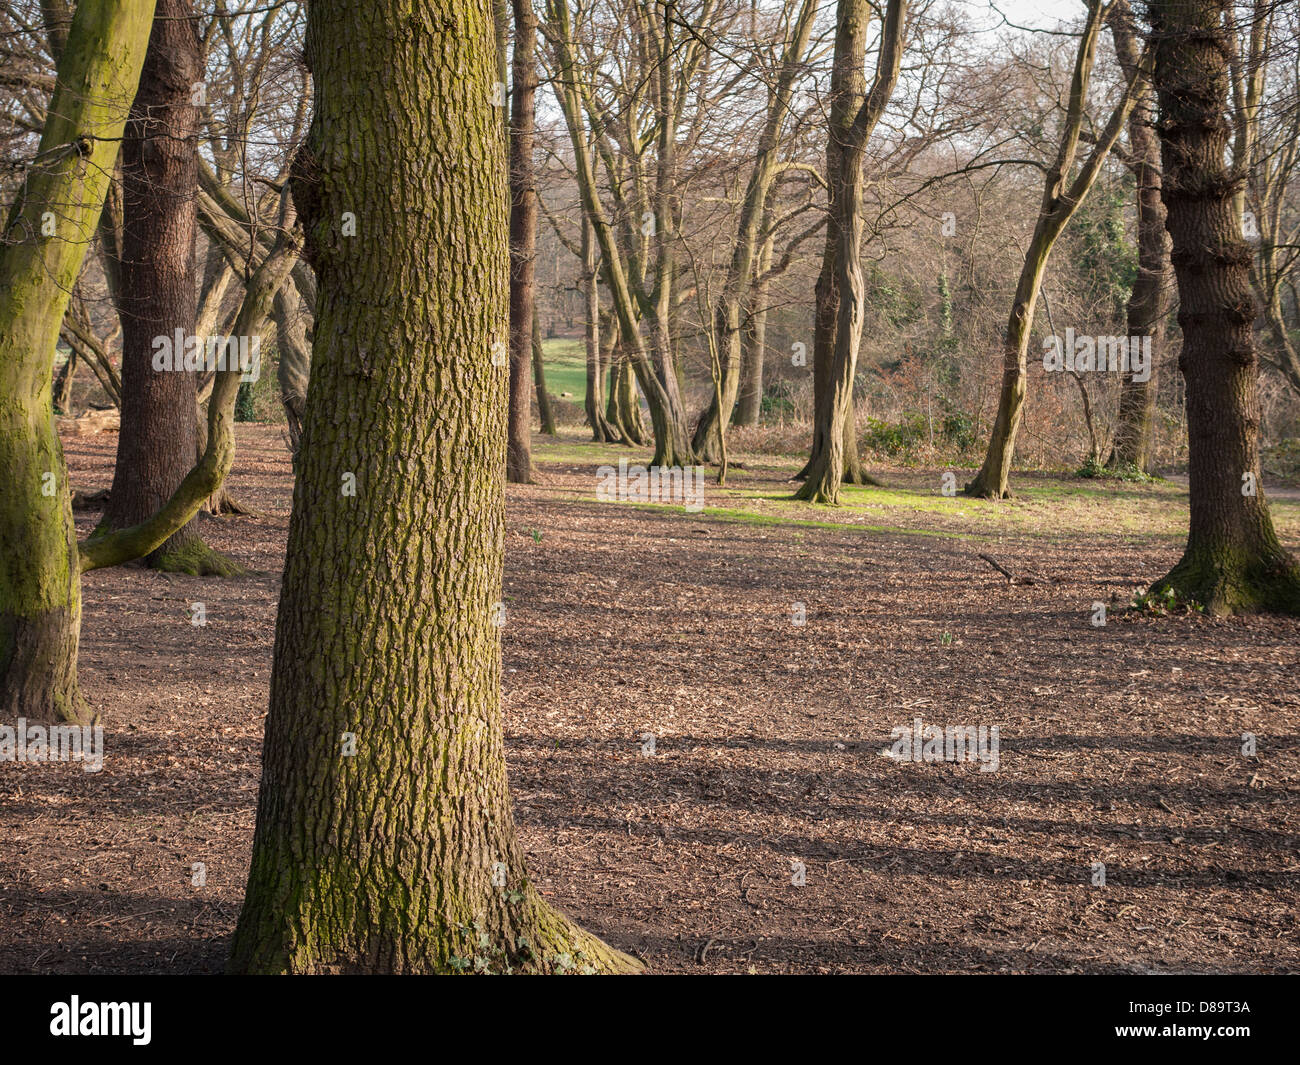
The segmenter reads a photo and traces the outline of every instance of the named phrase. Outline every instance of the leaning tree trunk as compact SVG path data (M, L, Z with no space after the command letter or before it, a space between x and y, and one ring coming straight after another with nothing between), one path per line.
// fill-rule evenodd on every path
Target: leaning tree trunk
M21 715L33 720L88 723L93 715L78 692L76 668L80 618L79 562L65 464L52 413L53 355L68 301L102 211L130 101L134 95L148 42L154 4L148 0L103 0L78 5L59 60L57 81L38 151L0 240L0 465L9 488L0 507L0 714L11 720Z
M308 7L306 48L316 91L312 128L294 169L294 193L308 232L306 252L319 277L313 364L278 618L256 830L245 901L233 941L232 971L248 973L435 973L460 971L627 971L639 966L551 910L528 880L507 791L500 698L500 637L507 376L493 361L493 348L509 331L508 205L504 137L491 97L494 79L491 9L468 0L318 0ZM338 219L351 210L364 240L341 239Z
M1300 565L1282 548L1274 529L1260 478L1258 368L1253 332L1255 306L1249 274L1252 249L1242 239L1234 195L1243 177L1225 164L1228 142L1229 42L1222 23L1227 0L1154 0L1150 5L1164 177L1163 193L1179 295L1179 320L1184 336L1181 367L1185 381L1189 444L1190 527L1183 559L1151 590L1162 595L1168 589L1218 615L1269 610L1300 614Z
M1070 180L1085 117L1098 37L1108 6L1101 0L1090 0L1088 17L1077 51L1067 111L1056 158L1046 175L1039 215L1022 266L1002 346L1003 370L998 409L983 464L973 480L965 486L962 493L974 497L998 500L1010 497L1009 481L1027 390L1027 351L1042 282L1053 247L1095 182L1103 164L1124 127L1148 78L1150 57L1144 54L1134 67L1104 129L1094 139L1094 147L1074 179Z
M530 0L512 0L515 30L512 66L511 115L509 142L510 187L510 314L507 479L513 483L528 483L535 479L531 456L532 362L533 336L535 328L535 254L538 207L533 164L536 89L538 81L536 65L537 19ZM546 400L539 392L539 405Z
M1138 270L1127 307L1127 324L1129 337L1151 337L1153 355L1150 378L1144 382L1133 381L1131 375L1122 381L1114 444L1106 465L1113 469L1132 469L1151 473L1153 425L1158 385L1158 364L1166 331L1167 289L1170 278L1168 238L1165 227L1165 211L1161 195L1162 178L1158 142L1153 129L1149 93L1144 93L1142 102L1135 107L1128 121L1129 159L1136 181ZM1126 75L1131 78L1138 64L1138 47L1127 11L1113 9L1109 20L1116 48Z
M105 531L134 527L155 512L171 497L194 464L197 437L196 374L182 369L154 370L155 338L193 337L196 321L195 260L198 110L192 102L192 86L201 79L200 43L190 0L159 0L148 52L122 146L123 228L119 314L122 325L122 413L114 477L99 529ZM204 545L195 519L144 560L152 568L196 574L233 575L243 568Z

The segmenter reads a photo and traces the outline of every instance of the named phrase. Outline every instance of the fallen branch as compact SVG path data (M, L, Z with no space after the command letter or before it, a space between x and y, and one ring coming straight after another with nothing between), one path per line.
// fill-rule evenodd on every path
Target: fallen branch
M981 553L978 557L1007 578L1008 583L1017 584L1034 585L1040 583L1052 583L1051 578L1037 577L1027 574L1018 577L1004 567L988 554Z

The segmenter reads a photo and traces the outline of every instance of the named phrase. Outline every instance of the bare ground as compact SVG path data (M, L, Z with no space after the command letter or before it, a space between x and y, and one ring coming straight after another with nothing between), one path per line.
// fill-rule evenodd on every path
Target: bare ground
M754 458L702 512L596 502L594 468L618 452L584 445L577 435L538 446L542 484L508 490L505 656L506 739L517 818L538 886L565 911L660 972L1299 972L1300 621L1124 614L1131 593L1177 561L1186 509L1183 488L1022 476L1023 497L1003 505L940 497L938 471L885 471L889 491L860 490L836 513L784 502L795 465ZM75 765L0 765L0 972L220 972L238 912L251 844L276 604L289 509L290 468L279 430L241 425L234 492L263 516L205 522L207 540L260 572L228 581L116 569L87 575L80 677L106 724L104 770L94 775ZM1001 768L890 760L890 731L917 718L941 725L998 725ZM76 488L108 487L116 439L105 435L65 441ZM1300 505L1279 496L1274 509L1287 543L1300 539ZM1008 583L980 555L1035 583ZM1105 627L1091 624L1095 600L1112 607ZM1242 757L1242 733L1258 736L1258 757ZM206 604L207 627L190 625L192 602ZM1105 863L1106 886L1093 886L1094 863ZM806 625L793 624L794 603L805 603ZM197 862L206 865L206 885L191 883ZM97 515L78 514L83 536Z

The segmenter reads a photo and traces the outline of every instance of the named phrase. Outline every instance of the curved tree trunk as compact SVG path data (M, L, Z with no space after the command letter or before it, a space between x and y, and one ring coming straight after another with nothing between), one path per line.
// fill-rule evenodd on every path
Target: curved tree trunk
M198 110L191 101L192 86L201 79L200 45L190 0L159 0L148 51L122 148L123 199L122 278L118 306L122 327L122 414L114 476L100 528L105 531L134 527L157 511L173 494L193 466L199 427L196 405L196 374L185 370L154 370L155 338L193 337L196 323L195 261ZM243 568L203 544L194 519L143 561L152 568L200 574L232 575Z
M79 561L64 460L51 409L53 354L70 295L103 207L129 105L135 93L148 42L154 7L150 0L103 0L78 5L58 63L58 76L37 155L0 239L0 466L12 488L0 509L0 712L4 717L88 724L94 716L78 692L76 670L80 617ZM48 218L56 227L53 237L40 236Z
M1260 478L1258 368L1253 331L1255 305L1250 282L1251 247L1243 241L1234 194L1239 178L1225 163L1230 127L1228 119L1228 43L1223 25L1226 0L1155 0L1150 4L1164 174L1163 193L1179 295L1179 320L1185 337L1180 365L1185 379L1189 445L1190 524L1183 558L1152 590L1158 594L1170 589L1217 615L1265 610L1300 614L1300 566L1277 539Z
M1056 158L1047 173L1039 216L1022 266L1002 346L1003 373L998 409L983 465L973 480L963 488L964 495L998 500L1010 497L1009 480L1027 387L1027 350L1046 266L1056 241L1092 187L1108 154L1125 126L1148 77L1149 57L1145 55L1136 63L1119 100L1075 179L1070 180L1085 117L1098 37L1107 5L1101 0L1090 0L1089 12L1076 56L1067 111Z
M317 0L308 8L307 51L316 89L314 120L293 179L319 284L313 366L279 611L256 829L246 895L233 942L231 971L246 973L436 973L461 971L628 971L639 965L574 926L546 904L528 880L507 788L501 713L500 637L507 377L491 353L509 331L509 249L504 137L491 97L495 77L490 7L467 0ZM360 240L340 239L339 218L354 210Z

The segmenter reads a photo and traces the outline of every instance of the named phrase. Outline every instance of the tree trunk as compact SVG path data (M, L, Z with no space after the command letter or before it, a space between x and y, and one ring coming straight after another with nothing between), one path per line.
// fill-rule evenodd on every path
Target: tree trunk
M758 276L749 294L749 304L742 331L742 362L739 395L732 422L736 426L756 426L760 419L764 386L764 369L766 342L766 327L770 281L766 275L771 266L773 251L773 240L770 235L762 246L757 267Z
M65 463L51 411L53 355L69 298L103 207L130 101L134 96L149 37L154 5L146 0L102 0L78 5L58 65L58 77L38 151L0 241L0 466L13 489L0 509L0 712L4 717L89 724L93 716L77 690L76 667L80 619L79 563ZM53 221L54 236L41 234L46 221Z
M759 261L765 251L769 263L771 255L770 234L765 241L762 236L768 196L777 171L780 138L790 112L795 80L805 69L804 61L817 7L815 0L804 0L783 43L779 73L768 95L768 106L738 218L731 258L714 312L713 331L720 358L721 383L699 420L692 442L696 454L702 461L719 461L724 433L720 428L732 421L744 362L743 312L752 305L752 288Z
M1128 130L1130 165L1136 178L1137 196L1138 271L1127 307L1127 327L1129 337L1151 337L1153 356L1149 381L1135 382L1131 375L1122 381L1114 444L1106 465L1112 469L1131 469L1152 473L1152 434L1159 375L1158 366L1166 331L1167 289L1170 278L1168 237L1165 228L1165 211L1161 195L1162 178L1158 142L1152 127L1150 92L1146 92L1129 117ZM1138 62L1138 47L1128 13L1115 7L1108 20L1125 75L1131 78Z
M582 218L582 244L583 273L581 282L584 302L585 329L586 387L584 399L584 410L595 442L621 442L621 435L610 422L606 415L605 380L606 362L601 348L602 336L596 244L589 219L584 214Z
M1282 548L1274 529L1260 478L1258 368L1253 332L1255 305L1249 275L1252 249L1243 241L1234 196L1242 176L1225 165L1228 142L1229 43L1222 24L1227 0L1155 0L1150 4L1164 176L1163 193L1179 295L1179 321L1185 335L1180 365L1185 381L1189 444L1190 524L1185 554L1172 571L1151 588L1158 595L1170 590L1216 614L1274 611L1300 614L1300 565Z
M543 353L543 341L539 317L534 309L531 336L533 378L539 413L541 433L554 437L558 435L545 379Z
M511 257L510 304L509 387L507 478L512 483L530 483L534 478L531 454L531 420L533 381L532 353L535 328L535 251L538 210L533 161L536 91L538 80L536 65L537 19L530 0L512 0L515 30L512 66L511 117L509 144L510 182L510 249ZM546 398L538 391L539 407Z
M195 372L154 369L155 338L192 337L196 323L195 261L198 110L191 101L192 86L201 79L200 45L190 0L158 0L148 52L122 146L123 203L122 284L118 307L122 328L122 416L112 488L99 528L105 532L135 526L157 511L173 494L194 464L198 426ZM152 568L196 574L227 575L243 572L242 567L204 545L194 519L143 561Z
M241 973L439 973L461 971L627 971L640 967L551 910L528 880L507 790L500 701L500 637L507 379L491 351L509 332L509 250L504 136L491 96L495 77L490 8L467 0L318 0L308 8L306 49L316 91L312 127L294 170L294 198L304 215L308 256L319 278L313 365L279 611L256 830L245 901L234 937L231 970ZM339 218L354 210L360 240L339 237Z
M984 461L975 478L962 491L969 496L998 500L1010 497L1009 480L1027 387L1027 350L1043 278L1053 246L1095 182L1105 160L1127 122L1135 102L1146 83L1148 60L1146 56L1137 64L1103 131L1097 136L1093 150L1073 181L1069 181L1086 113L1089 87L1105 5L1099 0L1090 0L1089 12L1076 57L1067 112L1056 159L1047 172L1038 220L1024 259L1003 342L1003 376L998 409Z
M871 8L867 0L839 0L828 135L828 182L831 186L828 242L817 290L817 344L825 344L833 322L833 345L815 374L823 373L823 391L815 401L813 453L795 498L836 505L842 482L850 477L856 481L864 477L857 454L853 414L853 385L865 311L865 291L860 259L864 221L862 209L862 173L867 143L892 93L899 75L908 0L890 0L883 24L876 73L870 93L866 92L862 73Z

